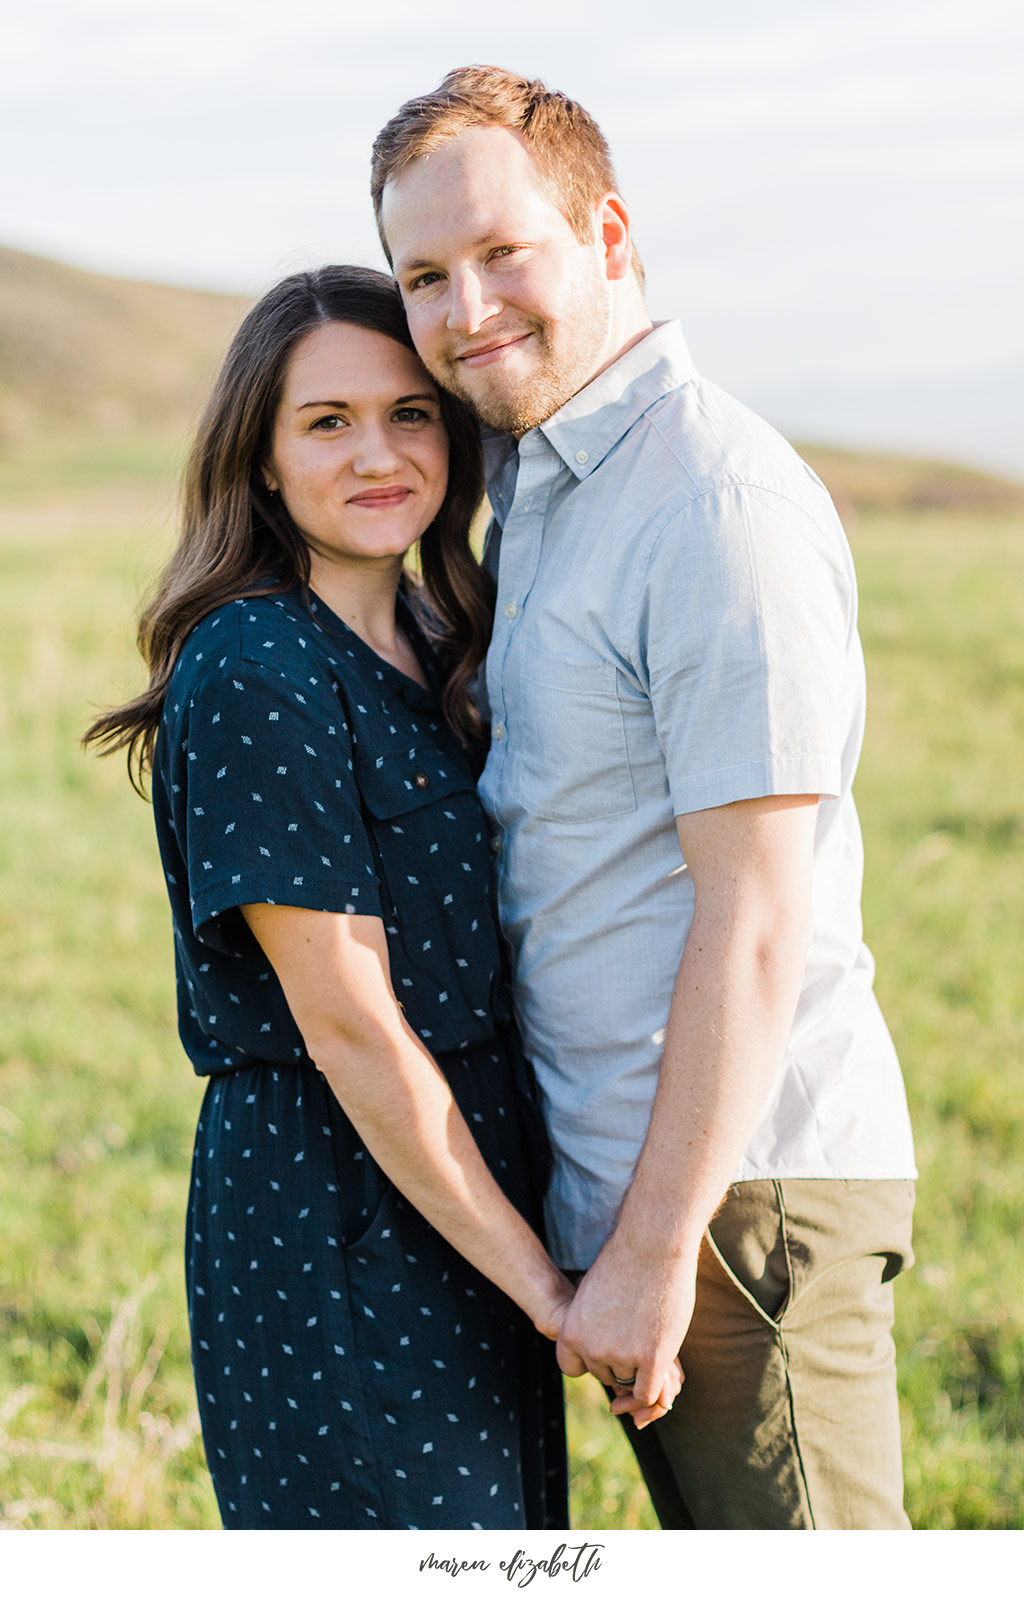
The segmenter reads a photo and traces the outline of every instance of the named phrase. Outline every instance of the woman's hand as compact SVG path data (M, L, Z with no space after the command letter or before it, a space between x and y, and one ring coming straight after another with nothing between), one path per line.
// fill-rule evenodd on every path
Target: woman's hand
M615 1396L610 1405L611 1414L618 1416L632 1415L635 1426L640 1429L668 1414L681 1389L684 1378L682 1367L677 1357L663 1379L660 1391L653 1404L644 1405L634 1396L632 1388L617 1384L611 1386Z
M558 1339L564 1319L575 1293L574 1285L555 1268L554 1275L549 1293L533 1315L534 1325L541 1334L553 1341Z

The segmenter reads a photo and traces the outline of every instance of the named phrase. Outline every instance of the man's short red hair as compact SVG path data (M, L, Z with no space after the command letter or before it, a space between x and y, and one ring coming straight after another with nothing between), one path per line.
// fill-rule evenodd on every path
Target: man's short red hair
M558 92L549 91L541 80L529 80L499 67L473 65L451 70L436 90L407 101L378 134L372 150L371 192L380 240L390 263L391 256L381 220L384 186L414 160L428 154L471 128L494 126L516 131L527 141L541 185L583 243L592 242L594 207L608 194L618 190L608 145L594 119L576 102ZM643 271L635 251L632 262L639 281L643 283Z

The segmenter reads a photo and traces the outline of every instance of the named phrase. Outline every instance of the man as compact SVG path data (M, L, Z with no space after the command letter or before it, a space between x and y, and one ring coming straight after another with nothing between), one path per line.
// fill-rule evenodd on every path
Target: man
M823 486L774 431L695 373L676 323L651 326L625 208L600 131L578 104L497 68L462 68L398 112L374 143L373 194L381 233L420 355L437 380L469 401L487 427L492 528L485 559L498 573L497 613L486 673L492 737L481 793L498 827L500 914L515 956L519 1021L541 1082L557 1161L548 1211L552 1249L564 1268L585 1273L558 1343L564 1373L594 1372L641 1421L660 1414L659 1387L678 1351L686 1380L670 1414L630 1435L664 1527L904 1527L890 1282L910 1260L913 1153L900 1070L871 988L873 965L860 937L861 842L850 790L862 736L864 691L852 561Z

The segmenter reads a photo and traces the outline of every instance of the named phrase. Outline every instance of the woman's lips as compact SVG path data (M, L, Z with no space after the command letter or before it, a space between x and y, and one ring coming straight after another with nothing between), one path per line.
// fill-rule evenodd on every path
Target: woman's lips
M413 491L404 487L398 486L366 491L349 497L349 504L358 505L370 508L388 508L402 504Z

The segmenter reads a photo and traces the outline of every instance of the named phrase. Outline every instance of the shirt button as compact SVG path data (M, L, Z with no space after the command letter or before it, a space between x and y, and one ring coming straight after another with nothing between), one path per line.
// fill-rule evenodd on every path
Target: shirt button
M583 450L576 451L575 459L579 465L583 465L587 463L589 459L588 451Z
M490 845L492 852L496 855L500 853L502 846L501 836L496 834L490 838Z
M500 721L494 721L492 724L492 735L495 740L500 741L506 737L506 728L504 723Z
M504 606L504 615L510 619L514 619L518 614L519 609L516 602L511 601Z
M418 771L413 774L413 782L416 787L422 790L430 786L430 777L424 772Z

